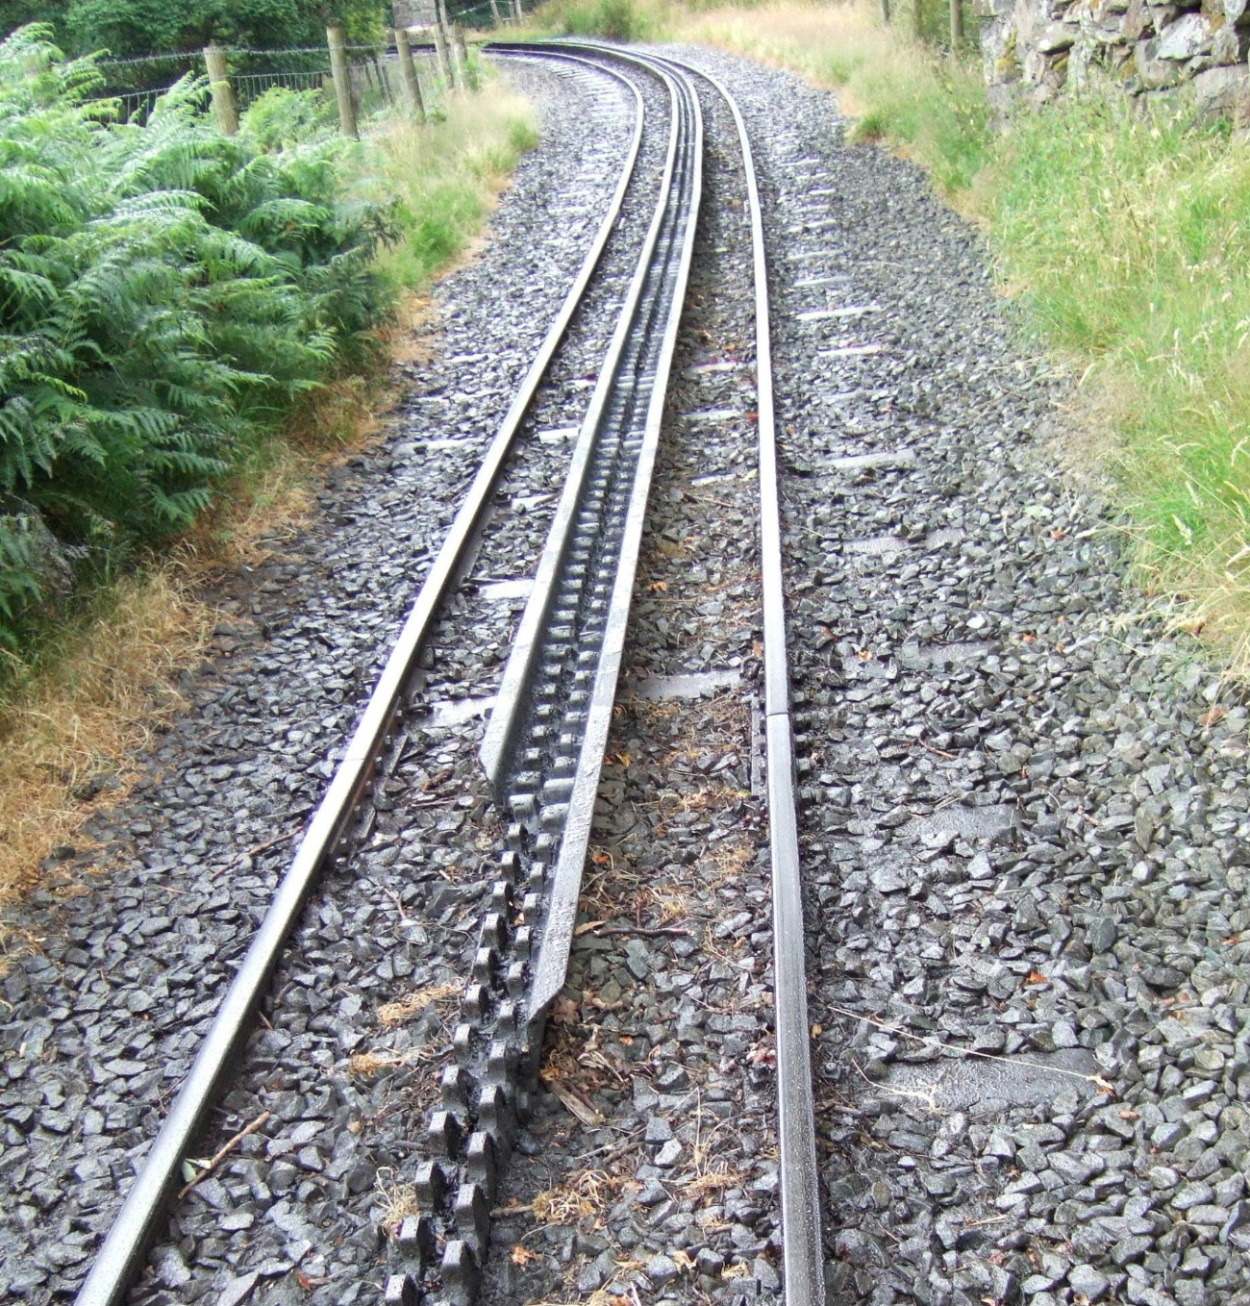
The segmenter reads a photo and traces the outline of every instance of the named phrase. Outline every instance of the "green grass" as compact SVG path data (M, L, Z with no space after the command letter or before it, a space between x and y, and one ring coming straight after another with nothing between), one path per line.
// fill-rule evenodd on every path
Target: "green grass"
M942 192L951 197L967 189L987 160L991 146L989 120L979 68L971 58L936 56L933 47L908 40L900 26L884 30L871 7L860 3L820 4L803 2L718 4L689 0L551 0L532 16L537 29L572 35L595 35L621 40L678 40L703 42L795 70L821 84L841 89L848 109L857 116L856 133L860 140L880 140L904 150L931 171ZM924 31L939 32L947 7L933 0L923 6Z
M646 41L663 39L670 15L670 6L666 0L551 0L531 16L530 24L541 30L565 35L596 36L618 41Z
M791 1L745 12L732 7L694 14L681 25L681 35L703 40L799 71L819 84L839 88L845 108L855 117L853 138L863 141L879 141L904 151L931 172L940 191L949 198L964 193L987 162L992 144L980 70L970 60L942 55L927 46L911 41L898 28L884 29L870 7L861 4L813 5Z
M398 290L419 289L465 248L484 222L496 194L522 154L537 143L537 130L526 102L491 82L477 95L455 95L437 119L419 127L395 117L369 139L358 185L359 192L398 198L397 220L403 237L379 253L379 267Z
M1250 616L1245 554L1250 528L1250 180L1250 158L1220 124L1196 129L1184 103L1147 113L1116 100L1088 98L1023 120L997 151L986 210L1006 278L1019 289L1029 323L1039 339L1090 369L1086 385L1114 438L1098 452L1138 530L1141 561L1159 588L1194 605L1194 616L1233 643L1237 657Z

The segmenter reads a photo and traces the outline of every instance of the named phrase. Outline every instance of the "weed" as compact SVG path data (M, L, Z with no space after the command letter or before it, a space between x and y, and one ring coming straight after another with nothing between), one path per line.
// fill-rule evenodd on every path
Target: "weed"
M558 1186L541 1192L535 1197L531 1208L536 1220L545 1225L575 1225L584 1222L598 1226L624 1186L625 1176L612 1176L601 1170L582 1170L569 1176Z
M378 1224L386 1228L395 1228L406 1218L420 1214L420 1208L415 1185L396 1180L394 1170L390 1167L380 1167L375 1178L375 1190L379 1205Z
M402 999L382 1005L378 1010L378 1022L381 1027L389 1029L405 1023L431 1005L444 1005L461 995L463 987L459 980L432 985L428 985L407 995Z

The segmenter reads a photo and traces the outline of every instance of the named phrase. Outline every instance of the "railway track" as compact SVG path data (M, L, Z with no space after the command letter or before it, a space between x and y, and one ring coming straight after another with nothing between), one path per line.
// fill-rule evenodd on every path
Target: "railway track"
M448 1044L421 1068L439 1090L406 1164L418 1207L394 1221L387 1299L406 1303L426 1294L461 1303L477 1296L502 1176L531 1103L549 1013L565 982L605 751L611 726L662 418L699 221L704 149L702 97L720 97L733 119L741 154L753 278L761 579L763 732L772 877L780 1202L785 1298L794 1306L823 1303L823 1274L803 951L770 355L766 251L750 146L743 118L724 87L673 60L562 45L496 47L502 57L557 62L610 79L632 105L635 127L608 207L570 290L482 460L320 804L182 1087L78 1295L79 1306L112 1306L128 1293L167 1214L189 1156L240 1058L285 946L321 876L347 874L382 829L402 823L402 802L390 797L421 762L421 729L440 667L433 649L473 616L473 596L459 593L500 529L494 501L535 449L568 449L563 483L530 581L515 588L526 604L495 690L480 755L495 800L492 814L480 793L463 796L496 848L481 911ZM596 293L614 305L615 323L592 387L551 396L552 381L582 324L578 314ZM565 425L540 427L555 408ZM483 705L460 698L471 714Z
M331 475L316 523L227 595L233 628L132 796L98 822L110 850L57 864L27 919L48 941L0 975L0 1291L42 1306L72 1297L158 1129L326 780L344 763L299 855L285 944L250 963L252 1029L226 1038L199 1115L141 1185L156 1198L113 1246L114 1297L138 1306L339 1306L415 1299L739 1306L783 1296L860 1303L1199 1306L1242 1299L1250 1263L1246 705L1125 593L1123 560L1096 507L1071 490L1043 439L1058 385L1044 362L1016 351L980 245L906 162L843 142L827 96L785 74L705 50L679 56L727 79L742 113L672 56L565 46L500 51L551 114L496 218L501 237L441 288L443 346L417 368L390 437ZM446 583L391 664L350 751L342 743L416 587L417 568ZM582 267L584 288L544 366L530 358ZM758 151L767 248L740 138L744 121ZM809 911L805 992L795 876L796 829ZM818 1125L825 1257L816 1212L811 1125ZM461 512L489 448L498 480ZM118 865L93 883L82 868L115 853Z

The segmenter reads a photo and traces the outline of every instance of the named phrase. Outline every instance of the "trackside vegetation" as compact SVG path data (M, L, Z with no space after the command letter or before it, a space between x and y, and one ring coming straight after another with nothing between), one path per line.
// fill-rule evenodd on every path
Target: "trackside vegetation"
M0 143L5 160L0 212L0 645L19 650L30 618L86 571L116 568L137 550L166 542L206 510L222 480L286 419L292 408L331 377L364 366L376 344L370 333L404 286L420 283L462 246L487 205L479 175L505 167L525 141L526 125L512 127L484 153L472 140L483 114L428 130L396 127L365 148L335 135L309 96L276 89L250 110L237 137L224 137L204 112L203 84L188 78L161 99L146 125L110 123L88 98L99 83L93 60L66 61L33 26L0 43Z
M197 591L198 578L235 564L260 562L301 517L322 464L359 447L385 403L388 360L406 352L405 323L421 317L424 288L475 238L520 154L537 140L526 102L490 80L480 92L450 94L420 127L397 115L372 119L359 144L335 135L332 110L319 95L274 89L252 104L235 139L216 131L201 85L186 81L164 98L144 127L109 121L108 106L89 102L100 82L92 59L65 60L42 29L27 27L0 45L0 624L0 904L22 889L52 848L73 843L85 815L125 794L132 754L178 705L177 678L196 661L217 619Z
M385 286L371 264L379 247L397 236L395 206L346 196L342 178L343 145L330 135L270 151L244 133L225 138L202 113L202 87L188 79L163 98L144 127L100 122L100 106L84 103L96 80L92 61L62 61L38 28L26 28L0 44L0 139L6 160L0 205L0 643L17 646L25 616L95 553L115 564L119 550L159 540L191 524L242 449L299 397L362 347L362 334L386 307Z
M883 27L875 3L796 3L712 5L664 0L553 0L539 13L557 30L704 42L784 66L836 91L858 141L878 141L909 156L929 171L940 194L983 227L997 260L1002 288L1016 303L1022 330L1079 378L1079 438L1065 442L1065 451L1123 513L1144 585L1172 609L1172 619L1210 640L1240 678L1250 676L1250 147L1226 122L1200 122L1186 92L1150 103L1128 100L1116 85L1096 86L1037 111L1019 111L1007 132L993 131L975 51L952 55L908 37L906 10L897 26ZM942 5L926 2L925 31L938 32Z

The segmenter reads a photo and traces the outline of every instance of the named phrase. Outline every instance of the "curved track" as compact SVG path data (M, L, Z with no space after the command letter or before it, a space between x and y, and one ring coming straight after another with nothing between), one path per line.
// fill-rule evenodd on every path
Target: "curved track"
M658 199L569 460L567 474L482 746L482 761L505 816L506 839L441 1087L441 1098L412 1166L422 1213L403 1220L395 1240L402 1262L388 1284L388 1300L413 1301L420 1290L467 1302L476 1294L499 1179L512 1148L542 1046L546 1013L564 983L592 817L613 707L667 384L693 251L701 194L703 127L694 71L675 61L564 44L494 47L501 55L587 63L630 88L636 113L632 142L591 248L478 470L323 798L192 1068L78 1296L79 1306L110 1306L122 1299L160 1225L188 1154L239 1056L274 967L324 865L349 853L369 818L362 812L389 759L431 630L471 559L494 493L554 358L596 272L634 178L647 120L639 78L657 78L668 101L667 142ZM819 1306L824 1297L804 970L772 393L766 261L758 192L745 123L727 90L708 78L733 114L743 159L754 263L766 741L775 945L775 985L785 1294L792 1306Z

